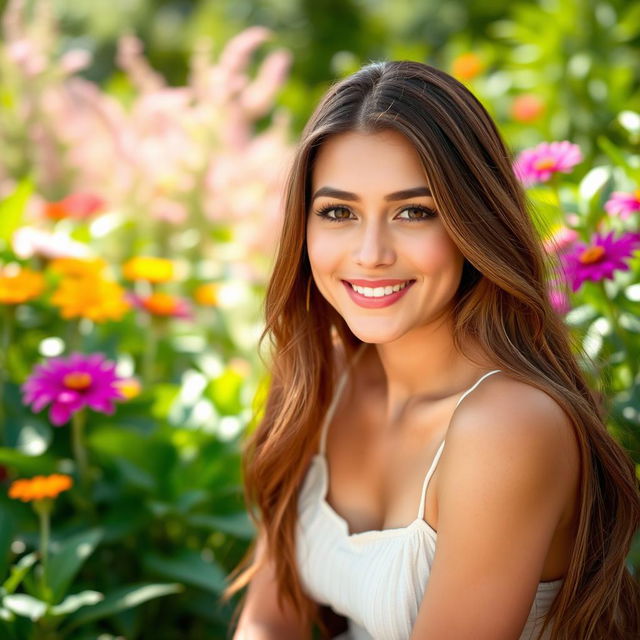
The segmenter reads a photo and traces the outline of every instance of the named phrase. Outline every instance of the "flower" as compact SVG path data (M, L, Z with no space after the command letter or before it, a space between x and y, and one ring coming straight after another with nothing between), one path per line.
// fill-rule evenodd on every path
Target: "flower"
M555 172L569 173L573 167L582 161L582 155L579 147L565 140L560 142L543 142L533 148L522 151L517 157L513 167L518 178L527 186L535 183L548 181Z
M452 63L452 75L463 80L471 80L481 73L484 68L484 65L481 59L474 53L470 52L457 56Z
M46 202L44 206L44 213L45 217L55 220L59 220L68 218L78 220L84 220L89 218L98 211L104 208L105 203L103 199L93 194L78 192L67 196L61 200L53 202Z
M188 304L184 299L162 292L156 292L147 296L142 296L130 294L129 298L134 305L138 308L146 311L155 316L173 317L180 318L192 318L191 310Z
M130 305L126 298L125 291L118 283L96 275L85 275L77 277L67 277L62 280L51 298L51 303L60 308L62 317L67 318L81 317L90 319L95 322L102 322L108 320L120 320L126 312L130 309Z
M99 276L108 264L101 258L60 257L62 258L56 258L49 263L48 267L55 272L64 276L73 277L78 277L88 275Z
M219 287L218 283L205 283L207 284L202 284L197 287L194 292L194 298L199 305L206 306L217 306L219 300L218 296L219 292Z
M172 280L174 275L174 266L171 260L161 258L144 256L139 256L131 259L123 265L123 274L126 279L131 280L145 280L154 283L160 283Z
M6 268L0 271L0 303L14 305L24 303L37 297L44 291L45 285L45 279L41 273L25 268L20 268L12 271Z
M31 375L21 387L23 394L23 404L30 405L33 412L38 412L50 404L49 418L55 426L60 426L69 420L72 414L88 407L98 412L111 415L114 411L113 401L123 398L117 386L118 378L115 373L115 363L106 360L104 355L100 353L88 354L74 353L67 357L50 358L44 365L36 365Z
M141 384L137 378L132 377L132 378L121 379L116 382L116 386L122 395L122 399L127 400L133 399L138 396L141 392Z
M623 192L613 192L604 206L605 210L611 215L617 215L623 220L627 219L634 213L640 210L640 188L631 193Z
M640 245L640 233L631 232L623 234L616 239L612 230L609 234L594 233L589 244L577 242L561 257L561 264L565 277L569 282L573 292L577 291L585 280L598 281L605 279L613 279L616 270L629 270L629 266L624 262Z
M511 114L514 120L525 123L534 121L540 117L544 111L545 107L544 103L535 94L523 94L516 97L511 104Z
M65 474L56 474L46 476L38 475L32 478L26 478L15 480L10 486L8 494L10 498L19 499L25 502L50 498L51 499L55 498L63 491L70 489L72 485L72 478Z
M544 248L547 253L561 253L571 246L571 245L578 237L578 232L570 228L560 224L559 226L555 227L551 234L544 242Z
M48 259L65 256L81 257L89 255L89 247L85 244L74 240L66 234L60 231L53 233L25 225L13 232L12 239L12 247L14 252L19 258L28 259L35 255Z
M567 313L571 308L570 303L568 297L564 291L560 289L555 287L551 287L548 294L551 305L554 310L558 313L563 315Z

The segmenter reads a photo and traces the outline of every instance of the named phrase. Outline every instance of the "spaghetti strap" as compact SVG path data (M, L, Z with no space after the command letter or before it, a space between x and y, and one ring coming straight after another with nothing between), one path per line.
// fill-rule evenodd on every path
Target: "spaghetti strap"
M424 519L425 503L426 493L429 482L434 472L443 450L445 442L445 438L443 438L435 455L431 465L424 479L422 489L418 513L418 519ZM498 369L489 372L480 377L473 386L466 390L458 400L456 404L456 408L459 406L460 402L482 382L486 378L494 373L500 372L502 370Z
M319 449L319 454L325 457L326 439L329 425L332 419L349 376L350 371L350 367L346 367L339 379L331 402L322 422L321 429ZM364 350L367 343L363 343L357 350L353 358L351 365L355 364Z

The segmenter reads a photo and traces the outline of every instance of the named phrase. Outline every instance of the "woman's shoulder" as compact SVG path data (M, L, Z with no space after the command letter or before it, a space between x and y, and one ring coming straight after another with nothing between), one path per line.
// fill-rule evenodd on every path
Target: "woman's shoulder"
M528 382L515 379L503 371L491 376L464 398L455 411L447 431L442 463L444 477L448 467L452 479L460 466L491 460L496 464L511 468L513 474L523 473L522 465L527 465L532 475L539 477L543 474L555 475L562 493L572 491L575 485L580 466L580 451L574 425L560 403L545 391Z

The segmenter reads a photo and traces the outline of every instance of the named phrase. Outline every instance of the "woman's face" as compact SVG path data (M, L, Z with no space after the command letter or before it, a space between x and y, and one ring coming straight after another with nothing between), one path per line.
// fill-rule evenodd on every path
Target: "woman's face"
M425 172L415 149L405 137L393 130L371 134L352 132L335 135L324 142L316 157L312 175L312 199L307 219L307 247L314 280L320 292L344 319L351 330L360 340L370 343L392 342L418 328L427 326L450 310L453 297L460 283L464 258L443 227L428 188Z

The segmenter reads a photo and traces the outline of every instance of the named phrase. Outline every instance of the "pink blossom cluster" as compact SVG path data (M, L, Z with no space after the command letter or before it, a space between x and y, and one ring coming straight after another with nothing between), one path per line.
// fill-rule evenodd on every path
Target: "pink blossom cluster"
M104 211L129 221L154 221L199 231L205 250L212 223L230 226L235 244L234 261L250 261L253 253L271 254L280 226L282 187L291 151L288 113L276 110L269 125L257 134L254 122L272 110L276 96L287 76L292 57L286 50L274 50L266 54L253 77L248 69L256 50L272 37L268 28L252 26L231 39L215 61L208 41L199 42L192 55L187 85L170 87L144 58L142 42L130 34L119 39L117 62L135 91L133 99L127 106L92 82L73 74L91 64L91 55L85 50L73 50L59 57L54 49L58 36L53 18L40 2L34 16L27 21L22 0L11 0L6 10L0 54L13 69L18 106L14 115L16 128L22 128L33 155L28 159L38 180L37 195L30 204L31 222L37 226L46 217L47 201L58 200L63 185L66 193L91 193L105 201ZM0 158L0 192L8 192L15 179ZM26 92L24 86L39 87ZM11 145L0 136L0 144Z

